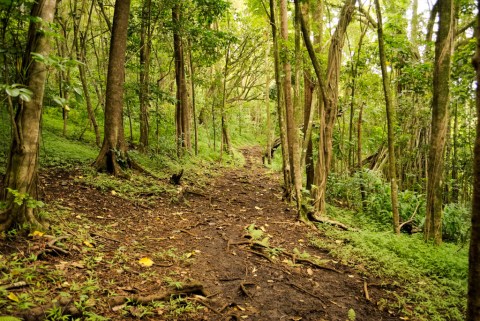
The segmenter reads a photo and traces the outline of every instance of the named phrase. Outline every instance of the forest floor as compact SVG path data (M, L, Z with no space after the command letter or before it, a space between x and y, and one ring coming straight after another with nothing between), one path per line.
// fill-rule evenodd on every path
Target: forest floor
M173 194L139 195L134 199L125 197L113 189L105 192L82 182L82 173L54 169L42 172L42 185L46 204L54 204L61 214L52 225L52 237L38 233L27 238L16 237L0 241L0 267L5 276L0 283L0 315L5 314L21 316L26 320L39 320L50 314L50 320L62 320L61 313L77 316L79 320L102 320L101 316L112 320L141 319L148 320L291 320L340 321L350 320L373 321L402 319L379 303L392 300L393 296L384 285L392 281L371 278L364 267L344 265L329 255L328 251L311 245L308 239L325 237L322 232L297 221L294 208L284 203L278 176L262 165L260 148L242 149L246 161L243 167L228 168L201 183L185 180ZM339 243L343 240L327 240Z

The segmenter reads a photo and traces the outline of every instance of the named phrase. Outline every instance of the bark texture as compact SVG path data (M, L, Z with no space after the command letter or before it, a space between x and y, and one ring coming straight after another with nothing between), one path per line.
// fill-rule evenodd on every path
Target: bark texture
M277 90L277 110L280 133L282 156L282 165L285 191L285 195L288 199L291 191L290 176L290 172L288 164L288 153L286 133L283 108L282 110L281 105L281 94L280 67L278 41L274 0L269 0L270 14L270 23L272 30L273 53L274 55L275 82Z
M347 27L351 22L355 7L356 0L347 0L342 8L338 24L336 29L332 37L329 49L327 70L325 80L324 79L323 73L310 39L310 35L304 18L300 14L300 21L304 41L318 80L323 101L319 108L320 125L319 150L317 162L315 168L315 173L314 184L318 187L313 191L314 198L315 212L314 217L317 219L326 213L326 187L332 156L332 149L334 125L338 110L338 85L340 77L342 50L344 44Z
M104 140L99 154L93 165L98 170L107 172L117 176L124 176L123 169L132 167L133 165L127 154L127 146L124 135L123 118L123 89L125 69L124 70L127 39L127 31L130 7L130 0L116 0L115 5L110 48L107 78L105 112Z
M398 189L396 177L396 163L395 152L394 129L395 124L394 115L394 110L390 86L389 84L384 45L383 30L383 25L380 5L379 0L375 0L375 3L377 15L377 27L379 50L380 61L382 73L383 87L386 107L387 125L388 152L389 164L389 171L391 190L391 203L393 218L393 226L396 234L400 234L400 220L398 202Z
M424 234L425 240L429 241L433 240L437 244L442 243L442 207L444 167L444 156L447 134L449 118L450 80L451 58L453 50L454 30L454 19L455 13L453 0L439 0L438 4L439 8L439 28L437 34L437 39L435 45L435 60L433 80L432 130L428 160L427 183L427 194L426 217L424 228Z
M476 90L476 107L477 117L476 138L474 148L473 179L472 223L470 244L469 257L469 275L468 288L467 321L475 321L480 320L480 236L480 120L480 58L480 13L477 13L477 33L476 31L477 42L476 53L474 57L473 62L476 72L477 87ZM476 2L480 8L480 0Z
M40 223L36 217L36 209L28 204L28 199L36 200L38 196L37 186L38 180L38 161L41 117L42 112L45 83L47 72L45 65L40 61L33 59L31 53L35 52L43 56L48 56L50 49L50 41L44 30L49 28L48 24L53 21L56 5L56 0L40 0L32 6L31 17L39 17L42 22L36 22L32 19L28 34L28 42L22 62L22 67L25 77L22 82L32 91L32 97L30 101L19 100L16 111L10 110L13 120L12 127L12 140L4 183L5 189L0 192L0 199L7 202L7 209L0 213L0 231L4 231L14 226L24 227L25 224L34 229ZM15 195L7 189L24 196L22 202L15 202Z
M302 179L300 165L300 160L298 136L297 130L295 122L294 107L292 101L292 97L291 66L288 57L282 57L284 58L282 62L283 66L283 87L286 118L289 161L291 171L292 185L295 189L297 208L300 211L301 201L301 197ZM283 42L282 51L285 55L288 51L286 44L288 40L288 27L287 4L287 0L281 0L280 3L281 35Z
M149 87L150 77L150 61L151 41L150 22L151 0L144 0L142 10L141 32L140 39L140 85L139 92L140 114L140 133L139 146L140 150L144 152L149 145L149 108L150 92Z
M185 69L184 48L180 30L181 16L181 8L179 4L176 4L172 10L172 19L174 27L174 47L175 69L176 83L177 87L176 96L177 101L176 104L176 128L177 150L178 155L182 155L185 150L191 150L190 133L190 115L188 103L187 86L185 75Z

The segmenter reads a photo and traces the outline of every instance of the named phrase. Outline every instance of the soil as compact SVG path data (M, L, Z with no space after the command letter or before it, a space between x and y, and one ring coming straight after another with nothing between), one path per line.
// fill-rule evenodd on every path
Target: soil
M62 277L48 283L51 299L58 297L59 293L71 291L73 301L79 299L78 291L74 293L72 284L85 285L89 279L97 280L96 289L83 289L94 301L87 304L88 310L112 320L138 319L144 310L134 306L124 306L122 300L111 299L116 296L159 301L166 292L167 300L165 305L153 305L143 320L312 320L318 321L373 320L400 320L393 313L379 310L378 302L390 297L386 290L372 284L381 284L382 280L372 279L364 272L337 262L326 250L311 246L309 238L323 238L322 232L296 220L295 209L283 201L279 177L262 165L260 148L249 148L242 151L246 160L244 167L226 169L203 184L183 180L173 202L171 193L153 197L143 195L134 200L125 199L113 191L102 192L78 179L79 173L51 169L42 173L42 184L46 203L54 203L66 213L58 219L63 225L61 233L68 238L56 244L67 252L39 252L39 248L48 248L50 240L42 242L42 237L20 241L0 241L0 254L10 255L14 252L22 253L26 258L31 253L42 253L32 264L41 268L58 270ZM173 313L169 290L172 285L177 287L193 285L195 290L183 296L187 298ZM186 310L188 302L204 308L180 314L182 307ZM141 258L150 258L154 263L149 268L140 264ZM12 290L17 295L30 290L26 287ZM301 256L306 251L310 256Z

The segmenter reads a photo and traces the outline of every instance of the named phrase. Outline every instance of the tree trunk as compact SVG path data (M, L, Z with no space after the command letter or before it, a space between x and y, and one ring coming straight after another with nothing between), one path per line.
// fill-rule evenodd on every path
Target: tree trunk
M96 144L99 148L101 145L100 141L101 139L97 121L96 120L94 111L88 86L87 79L85 64L86 64L86 36L88 29L90 25L92 12L94 3L92 2L89 13L87 25L83 34L80 30L80 25L82 14L85 10L86 1L83 0L81 10L75 12L76 21L74 23L74 42L76 53L77 58L81 63L78 64L79 73L86 104L88 116L95 133Z
M150 25L151 5L151 0L144 0L142 8L142 15L140 41L140 85L139 92L140 114L140 129L139 150L144 153L149 144L149 120L150 94L149 85L150 63L151 39Z
M172 19L174 27L174 47L175 67L176 83L177 87L176 94L176 128L177 150L177 155L182 155L185 150L189 151L191 147L190 138L190 115L188 103L186 79L185 78L185 69L184 50L182 38L180 30L181 16L181 10L180 5L176 4L172 9Z
M360 178L360 191L362 203L362 211L365 213L367 209L365 185L363 179L364 178L362 164L362 121L363 111L365 103L361 103L358 117L357 132L357 167L359 172Z
M313 117L315 112L315 109L312 103L313 101L313 94L315 86L311 79L311 75L306 69L304 72L304 124L303 131L304 137L302 146L302 150L301 165L304 165L306 176L306 189L310 191L313 183L314 177L313 147L312 138Z
M301 201L302 177L300 172L299 147L297 129L295 122L295 118L294 107L292 103L292 99L291 66L287 57L284 57L283 64L283 75L284 73L283 85L284 99L286 115L287 135L289 162L291 171L292 183L295 189L296 203L300 215ZM282 50L284 53L288 52L286 45L288 41L288 27L287 4L287 0L281 0L280 3L281 32L282 40Z
M281 106L281 90L280 71L279 52L279 48L277 36L277 30L275 16L275 7L274 0L269 0L270 10L270 23L272 30L272 36L274 59L275 77L275 81L277 92L277 108L278 120L280 132L281 145L282 153L282 165L284 182L285 194L286 198L289 198L291 194L290 171L288 164L288 153L286 133L283 108Z
M459 199L459 194L458 171L458 116L458 99L455 103L454 115L453 142L452 171L451 170L452 188L452 192L451 199L453 203L458 203Z
M476 321L480 320L480 235L480 87L477 85L480 84L480 12L477 12L477 20L476 35L477 41L476 52L473 61L474 66L476 70L476 79L477 83L476 92L476 112L477 116L476 137L474 147L473 172L473 190L472 213L471 223L472 222L470 243L469 256L469 268L468 291L467 316L466 321ZM477 5L480 9L480 0L477 0Z
M450 88L449 89L451 58L453 49L454 27L454 5L453 0L439 0L439 26L435 48L435 62L433 80L432 128L428 160L427 183L427 195L426 216L424 228L424 236L426 241L434 241L436 245L442 243L442 204L444 157L444 153L448 127Z
M265 51L265 70L264 68L265 76L265 95L266 117L266 136L267 144L266 148L267 162L270 165L272 162L272 153L271 151L272 147L271 126L270 103L270 84L269 61L270 47L268 43L268 29L266 32L267 43L267 47Z
M227 120L226 113L225 108L226 110L227 90L227 82L228 72L230 53L230 45L228 45L226 51L225 64L224 68L223 81L223 91L222 95L221 114L221 123L222 135L220 157L221 159L224 150L227 154L232 154L232 150L231 146Z
M197 126L196 105L195 80L194 79L195 71L193 61L192 51L191 46L189 41L188 46L189 55L190 75L190 81L192 97L192 112L193 116L194 134L195 151L195 155L198 155L198 130Z
M379 0L375 0L375 3L377 15L377 26L379 50L380 61L382 73L383 87L385 97L387 121L387 131L389 162L389 171L391 190L391 202L393 218L393 225L395 234L400 234L400 220L398 204L398 190L396 178L396 162L395 153L394 130L394 109L391 95L391 91L388 80L388 74L386 66L386 61L384 45L383 30L383 25L380 5Z
M130 7L130 0L115 0L115 6L110 47L107 79L105 111L104 140L99 154L93 165L98 171L105 171L116 176L124 176L123 168L130 168L133 164L127 154L127 147L124 136L123 117L123 89L125 69L125 58L127 39L127 31Z
M332 158L333 129L337 115L338 99L338 85L340 76L341 58L347 28L352 19L356 0L347 0L342 8L338 24L336 29L332 37L329 49L328 62L326 77L326 83L323 79L323 74L311 43L309 32L302 14L300 17L302 32L305 44L313 65L320 87L321 95L323 99L323 108L319 108L321 133L320 131L318 160L315 170L315 185L317 186L314 195L315 214L316 218L325 214L326 208L325 195L326 197L326 186Z
M37 211L35 207L28 203L28 200L36 200L38 196L38 161L41 117L42 112L45 83L47 72L45 65L40 61L32 59L31 53L35 52L45 57L49 55L50 47L48 36L49 24L53 22L56 4L56 0L40 0L32 6L31 16L40 19L32 19L30 25L28 33L28 40L22 63L22 67L25 77L25 84L33 93L30 101L19 100L15 115L11 109L11 115L14 120L12 124L12 140L4 183L5 189L0 192L0 199L6 202L7 208L0 213L0 231L5 231L14 226L24 227L25 225L32 229L36 228L40 223L36 216ZM21 204L18 204L18 196L20 196Z

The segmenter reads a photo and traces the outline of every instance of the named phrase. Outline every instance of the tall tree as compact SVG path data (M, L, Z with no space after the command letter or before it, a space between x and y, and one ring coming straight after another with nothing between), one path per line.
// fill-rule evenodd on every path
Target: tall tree
M175 4L172 10L172 19L174 31L173 33L174 47L175 71L176 83L177 87L176 92L176 128L177 152L180 156L184 150L190 150L191 146L190 139L190 115L188 103L187 86L185 75L185 68L184 49L181 31L181 25L182 21L181 8L181 4Z
M282 156L282 166L284 182L284 187L288 198L291 192L290 173L288 163L288 152L284 111L281 107L282 96L280 74L280 65L278 37L275 9L275 0L270 0L269 2L270 16L269 14L271 29L272 27L272 40L274 60L274 67L275 81L277 92L276 99L278 119L280 133Z
M346 30L351 21L355 7L356 0L347 0L341 10L338 25L331 39L328 56L328 62L325 81L324 75L310 39L310 34L302 14L300 14L300 20L303 38L320 86L320 91L323 101L323 108L320 108L320 120L322 129L320 133L318 155L315 171L315 175L314 182L317 187L314 191L315 219L320 219L320 216L324 215L326 210L326 202L325 202L327 178L330 170L330 166L332 158L333 134L335 120L337 116L340 73L342 51L345 40Z
M34 59L32 53L36 53L36 57L47 57L50 50L50 40L48 35L49 25L53 21L56 5L56 0L39 0L33 4L27 43L22 62L22 70L25 78L23 84L31 90L31 99L19 99L15 112L10 104L10 111L12 119L12 139L6 174L4 178L5 189L0 192L0 199L6 201L7 207L4 211L0 212L0 231L5 231L14 225L21 226L28 225L33 228L40 223L36 216L36 209L30 201L38 199L38 165L40 126L47 69L42 59Z
M94 167L102 171L104 170L114 175L122 176L124 173L122 168L132 167L134 164L129 157L127 153L127 146L124 135L123 118L123 95L124 91L123 87L125 76L125 61L127 38L127 32L130 8L130 0L116 0L115 4L110 47L106 91L105 114L104 138L101 150L94 163Z
M388 154L389 160L389 174L391 189L391 203L393 218L393 225L395 233L400 234L400 218L398 204L398 189L396 177L396 169L395 146L394 137L394 110L391 91L389 84L384 42L382 15L379 0L375 0L376 11L377 15L377 28L380 62L382 73L383 87L386 107L387 125Z
M468 288L467 321L475 321L480 320L480 234L480 12L477 12L476 41L476 52L473 60L473 64L476 70L476 112L477 116L476 133L476 137L474 147L473 172L473 191L472 214L471 223L472 221L469 254L469 271ZM480 9L480 0L477 0L477 5Z
M283 88L286 116L288 151L292 182L295 192L297 206L297 210L300 210L301 202L301 196L302 180L300 164L299 144L297 131L294 114L294 107L292 101L291 67L288 56L286 54L288 51L286 45L288 41L288 23L287 0L280 0L280 7L281 34L282 40L282 51L284 55L282 63L283 65Z
M446 142L449 118L450 81L451 59L453 48L453 42L455 33L454 28L454 21L455 13L453 0L438 0L439 12L439 24L435 46L435 60L433 80L433 94L431 131L430 148L428 158L426 218L424 229L424 236L427 241L432 240L437 244L442 243L442 204L443 188L442 184L444 163L444 154Z
M140 114L140 137L139 142L141 151L145 151L149 144L149 127L148 114L150 95L149 81L150 71L151 34L151 0L144 0L141 13L141 23L140 46L140 85L139 92Z

